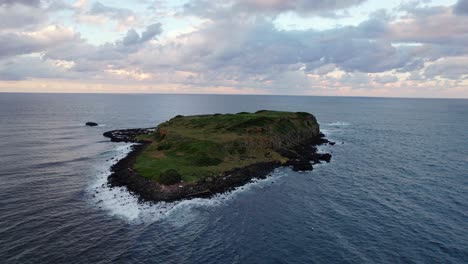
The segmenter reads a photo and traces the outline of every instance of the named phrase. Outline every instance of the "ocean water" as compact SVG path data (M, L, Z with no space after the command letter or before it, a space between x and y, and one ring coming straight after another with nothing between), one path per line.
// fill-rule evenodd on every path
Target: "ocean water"
M468 263L468 100L261 96L208 95L150 95L0 94L0 263ZM109 190L105 183L111 165L128 151L130 144L108 142L101 134L107 130L154 126L178 114L233 113L262 109L312 112L320 122L322 130L337 145L321 147L322 151L332 152L332 163L316 166L312 172L297 173L286 168L278 169L267 179L253 182L228 194L223 194L211 199L198 199L167 204L141 204L123 188ZM101 125L93 128L83 126L86 121L96 121Z

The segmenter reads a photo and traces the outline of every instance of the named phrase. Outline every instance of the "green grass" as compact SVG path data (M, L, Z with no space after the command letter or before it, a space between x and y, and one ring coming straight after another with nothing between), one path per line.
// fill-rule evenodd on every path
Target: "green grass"
M285 162L286 158L282 157L276 150L280 147L285 147L294 143L291 138L298 135L318 134L318 126L314 117L306 113L281 112L273 111L260 111L256 113L221 114L194 116L178 116L160 125L154 134L138 136L138 139L153 141L137 159L134 169L143 176L157 181L161 180L161 174L169 170L174 170L181 175L182 180L186 182L192 182L208 177L215 177L233 169L260 162L271 161Z

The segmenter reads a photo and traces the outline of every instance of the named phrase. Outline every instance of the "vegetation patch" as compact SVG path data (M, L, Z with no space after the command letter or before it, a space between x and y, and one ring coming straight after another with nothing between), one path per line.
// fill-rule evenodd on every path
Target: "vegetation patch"
M179 183L182 179L181 175L175 170L174 169L170 169L161 173L159 179L158 179L161 184L169 185Z
M134 170L144 177L151 179L165 185L175 184L181 181L188 182L193 182L210 177L217 177L235 169L263 162L286 162L287 158L281 155L288 149L319 135L319 127L314 116L310 114L301 112L297 113L261 110L255 113L222 114L191 116L178 116L160 125L153 133L139 136L137 139L151 142L136 159Z

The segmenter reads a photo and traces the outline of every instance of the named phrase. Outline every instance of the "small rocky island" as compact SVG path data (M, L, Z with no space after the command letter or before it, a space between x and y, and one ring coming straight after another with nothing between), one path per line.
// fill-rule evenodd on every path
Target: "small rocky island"
M284 112L263 110L255 113L222 114L189 116L177 116L155 128L118 130L107 132L103 135L115 142L126 142L141 143L134 145L130 153L111 168L112 173L108 179L110 186L125 186L143 200L156 202L163 201L167 202L198 197L208 197L218 193L229 191L236 187L244 185L254 178L266 178L276 167L289 166L296 171L305 171L313 169L312 165L322 161L329 162L332 155L317 153L317 145L330 143L320 131L316 118L311 114L303 112Z

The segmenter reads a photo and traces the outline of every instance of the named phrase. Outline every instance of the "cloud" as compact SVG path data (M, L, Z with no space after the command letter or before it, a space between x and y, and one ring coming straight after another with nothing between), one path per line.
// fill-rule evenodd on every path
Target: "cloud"
M0 79L5 80L23 80L33 78L50 78L73 79L78 75L74 72L68 70L72 65L72 63L64 61L60 61L46 60L38 57L26 56L20 56L11 59L0 61Z
M184 5L184 13L189 14L218 19L224 19L228 17L238 17L240 14L250 16L260 16L264 15L275 16L281 14L281 13L292 12L302 15L321 15L330 16L332 11L342 10L350 7L358 5L366 1L367 0L336 0L332 1L326 0L292 0L288 1L276 0L233 0L223 1L193 0Z
M47 20L47 14L43 10L32 5L20 5L16 4L12 5L0 5L0 30L21 28L25 26L41 24Z
M41 0L1 0L0 3L0 5L14 5L18 4L30 6L34 6L36 7L40 5L41 4Z
M71 6L62 0L48 1L30 1L25 0L21 1L0 1L0 30L19 30L27 27L29 30L37 28L45 25L53 14L53 13L73 8Z
M431 78L440 77L448 79L457 80L463 79L468 77L468 56L466 57L458 57L444 58L437 61L433 63L426 68L423 75L427 78Z
M129 29L125 37L123 38L122 42L125 46L132 45L139 43L140 39L140 37L138 33L137 33L135 29Z
M468 15L468 0L458 0L454 8L454 13L460 15Z
M0 58L37 52L41 52L77 38L78 36L72 29L56 25L52 25L33 31L27 31L15 33L10 32L4 33L0 33Z
M118 78L108 76L113 75L124 78L133 78L136 80L145 80L149 79L150 74L142 71L131 58L133 54L146 47L145 44L162 32L161 23L156 23L148 26L141 35L134 29L130 29L124 38L113 43L107 43L100 45L94 45L87 43L83 38L78 38L58 46L52 48L46 51L43 56L44 59L56 61L65 61L71 63L71 67L68 70L88 76L88 78L105 78L106 76L111 80L118 80Z
M387 37L397 41L419 43L430 43L435 44L467 46L468 44L468 21L468 16L464 17L457 16L453 14L450 8L444 7L440 7L438 8L432 8L431 12L417 13L410 14L395 22L390 24L389 29L389 35Z
M160 23L154 23L156 24L149 25L144 32L143 31L140 40L140 42L144 42L148 41L152 39L156 36L162 33L162 24Z
M100 2L94 2L88 10L88 2L85 0L81 0L76 2L74 6L75 14L75 18L78 22L87 24L100 25L104 24L109 21L113 21L117 22L117 29L120 30L127 29L139 23L139 17L131 9L115 7L105 5Z
M142 32L141 36L137 33L135 29L130 29L127 33L127 35L123 38L122 42L124 46L128 46L132 45L139 44L146 42L152 39L158 35L162 33L162 28L160 23L154 23L156 24L149 25L146 29L146 30Z
M172 43L155 51L145 52L146 57L154 55L159 60L151 59L150 67L154 67L153 62L167 65L180 63L190 70L212 71L218 73L224 70L233 73L240 74L239 79L248 75L269 74L276 74L281 71L304 68L305 71L310 71L327 64L332 64L337 67L351 71L378 72L402 67L411 61L411 57L406 50L393 47L389 41L375 41L366 37L365 28L369 27L367 22L360 27L343 28L338 30L318 32L312 30L304 31L285 31L276 29L271 22L257 20L244 22L230 21L212 23L197 31L180 37L176 40L185 44ZM178 52L170 51L177 48ZM170 54L168 59L164 54ZM142 61L143 66L148 62ZM369 35L376 35L375 31Z
M397 77L394 75L385 75L381 76L378 76L374 78L374 82L375 81L381 84L395 83L395 82L399 81L398 77Z
M313 13L317 14L318 12L339 10L360 4L366 1L364 0L340 0L336 1L322 0L294 0L290 1L274 0L269 1L265 0L236 0L234 6L244 11L253 12L266 12L281 13L291 11L301 14L309 14Z
M143 81L160 81L181 83L187 85L212 85L241 87L247 85L251 87L278 89L290 82L289 86L298 88L302 85L310 85L307 74L320 72L324 74L339 69L351 72L361 72L366 73L381 72L404 67L413 62L412 53L405 49L394 47L390 41L382 40L377 41L372 38L383 36L387 28L369 20L356 27L348 27L320 32L312 30L300 31L290 31L278 30L270 20L226 21L208 22L197 31L182 35L170 41L152 43L147 41L162 33L161 24L157 23L149 26L140 34L134 29L130 29L122 40L98 46L90 45L81 40L76 40L49 50L44 56L49 59L71 61L75 64L70 70L80 72L111 73L134 78ZM343 81L351 82L351 79L342 78Z
M396 11L379 11L370 15L368 19L357 25L338 26L328 30L307 29L303 30L289 30L277 28L275 19L282 14L292 13L302 16L321 16L345 12L351 7L361 4L362 0L313 1L297 0L286 1L272 0L234 0L220 1L190 0L183 8L184 12L178 12L165 2L165 12L171 15L160 21L182 21L190 25L191 30L172 29L178 22L164 27L168 34L163 34L163 24L156 22L154 14L113 6L108 6L100 2L89 2L81 0L73 7L75 18L102 23L114 38L102 44L93 44L70 28L55 25L52 21L58 17L53 9L61 10L70 8L69 4L57 4L54 8L45 0L36 7L34 2L15 4L11 1L0 4L0 80L28 80L32 78L76 80L110 83L129 83L145 85L162 84L193 89L210 90L220 86L225 91L264 91L270 93L324 93L329 92L347 94L386 89L403 89L403 85L432 86L437 84L445 89L451 89L466 80L468 49L468 16L460 15L460 1L456 6L422 7L418 5L407 5ZM77 29L86 30L95 25L78 24ZM108 27L109 22L120 24L122 28ZM58 14L68 16L69 11ZM141 27L143 20L147 26Z
M128 9L121 8L117 8L104 5L99 2L97 2L93 4L93 5L90 9L88 13L88 14L93 15L104 15L112 19L117 20L121 20L134 15L132 11Z

